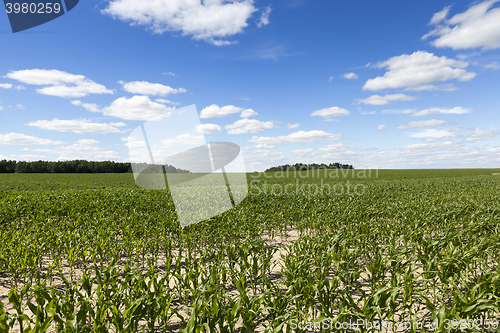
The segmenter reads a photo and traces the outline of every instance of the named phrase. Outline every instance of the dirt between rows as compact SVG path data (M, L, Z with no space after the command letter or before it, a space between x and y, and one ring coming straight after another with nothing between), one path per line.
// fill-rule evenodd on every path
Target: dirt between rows
M289 247L295 243L300 237L299 231L290 228L286 234L276 238L266 237L262 238L269 246L277 249L273 256L270 276L272 280L277 281L281 279L281 268L283 264L283 257L289 252ZM15 311L8 300L8 294L10 290L10 284L11 276L5 272L0 275L0 301L2 301L6 312L15 313ZM366 293L370 293L369 276L366 271L361 273L360 279L355 282L356 286L361 289ZM426 321L430 322L430 312L424 308L417 312L417 320L422 322ZM170 323L174 333L181 329L180 318L174 315ZM360 301L362 294L356 290L352 294L353 300L362 308L364 302ZM57 289L62 291L65 288L60 277L54 277L53 284ZM73 270L73 277L77 282L83 275L83 269L78 268ZM63 263L63 274L68 280L70 277L70 269L68 263ZM129 258L124 257L118 262L118 267L124 268ZM264 332L265 328L262 324L255 328L254 332ZM402 316L403 312L397 312L394 318L396 322L400 319L403 320ZM228 292L229 295L236 296L237 292L236 288L231 288ZM187 313L180 307L175 306L182 316L186 317ZM17 322L11 332L20 332L20 328ZM403 328L389 330L392 332L408 332ZM158 263L158 269L166 269L164 264L161 260ZM169 282L169 287L174 288L176 280L172 279ZM415 273L419 275L423 273L423 269L420 266ZM29 316L35 316L26 307L25 314ZM48 332L55 332L55 327L53 324ZM284 291L287 286L280 284L280 286ZM172 256L178 255L178 252L173 251ZM360 261L356 264L363 265L364 261ZM146 322L140 322L141 326L147 324ZM390 279L390 272L385 279ZM341 284L339 288L343 289L345 287ZM254 297L259 295L250 295ZM328 277L332 278L333 274ZM429 297L433 297L432 293Z

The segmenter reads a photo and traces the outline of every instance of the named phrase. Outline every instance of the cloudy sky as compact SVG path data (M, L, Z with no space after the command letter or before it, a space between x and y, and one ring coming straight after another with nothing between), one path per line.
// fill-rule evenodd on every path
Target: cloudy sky
M0 159L31 160L63 160L78 159L128 161L129 157L126 137L144 122L168 117L173 111L195 104L207 141L229 141L241 145L248 169L259 171L271 166L288 163L349 163L358 168L429 168L500 167L500 0L476 1L446 1L234 0L85 0L66 15L39 27L12 34L6 13L0 14Z

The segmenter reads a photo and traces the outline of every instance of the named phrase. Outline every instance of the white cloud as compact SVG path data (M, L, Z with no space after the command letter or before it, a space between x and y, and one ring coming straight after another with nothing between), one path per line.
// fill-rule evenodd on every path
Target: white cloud
M423 131L410 134L410 137L417 138L441 138L446 137L452 135L451 131L445 130L427 129L423 130Z
M128 99L125 97L118 98L109 105L101 110L102 113L107 116L111 116L123 119L130 120L146 121L151 120L156 120L170 116L170 112L174 109L172 107L168 107L162 104L156 103L150 100L148 96L134 96Z
M168 100L160 98L156 99L155 98L155 102L163 104L179 105L178 104L180 103L176 102L175 102Z
M55 152L55 150L51 149L46 149L38 148L36 149L24 148L23 151L32 151L36 152L51 153Z
M53 141L48 139L44 139L32 136L30 136L18 133L9 133L7 134L0 134L0 144L7 145L59 145L65 143L60 141Z
M287 124L287 128L290 129L294 129L299 127L301 125L298 123L294 123L296 124Z
M215 104L213 104L209 106L204 108L200 113L200 118L212 118L216 117L218 118L228 116L228 115L241 112L244 109L233 105L223 106L225 107L220 107Z
M261 27L264 25L268 25L269 23L269 16L272 10L271 7L266 7L262 13L260 18L257 23L257 27Z
M295 132L285 136L269 137L262 137L254 136L248 141L259 144L280 144L303 143L307 143L314 142L318 140L327 140L336 141L342 139L342 134L333 134L327 133L323 131L317 130L307 131L301 131Z
M344 150L345 148L344 144L340 143L336 143L338 144L330 144L326 146L319 149L320 152L331 152L335 151Z
M371 91L393 88L417 87L426 85L435 82L440 82L455 79L462 81L468 81L474 78L477 74L464 70L468 66L468 62L448 58L444 56L440 57L424 51L417 51L410 55L406 54L393 57L376 65L379 68L386 68L389 70L382 76L367 80L363 87L363 90L373 90Z
M225 45L230 42L213 39L228 37L242 32L248 25L247 21L257 9L253 5L253 0L228 1L224 0L212 0L208 1L196 0L171 0L167 1L149 0L111 0L102 12L120 20L131 23L131 25L140 25L145 26L154 32L160 34L167 31L179 31L186 35L191 35L195 39L204 40L216 45Z
M172 72L163 72L162 75L176 76L176 74Z
M304 148L306 149L302 149L292 150L291 153L295 155L305 155L307 154L316 155L317 153L318 152L311 148Z
M108 148L104 148L100 146L101 144L99 141L91 139L82 139L77 141L77 142L70 146L64 146L57 150L58 157L57 160L73 160L82 159L92 161L115 160L120 158L118 153Z
M186 92L187 90L183 88L179 88L177 89L157 83L151 83L144 81L138 81L130 82L126 83L122 81L118 82L123 85L123 89L129 93L145 95L154 96L165 96L169 94L173 94L182 93Z
M334 78L335 77L331 76L328 81L331 82L332 82Z
M442 150L446 150L452 148L457 148L461 146L462 146L462 144L451 141L444 141L446 142L438 143L426 143L412 144L405 147L404 148L404 149L415 150L426 150L431 151Z
M208 134L216 134L221 132L222 130L221 126L214 124L201 124L196 127L196 131L201 133Z
M500 67L498 63L498 62L495 61L491 63L483 66L484 68L491 69L499 69Z
M372 105L384 105L388 104L392 102L401 101L411 101L416 99L416 97L403 94L387 94L383 96L377 95L373 95L367 98L362 99L358 99L357 101L358 105L360 103Z
M493 49L500 47L500 8L492 8L492 6L500 0L488 0L476 4L472 6L465 12L458 14L447 20L445 19L448 13L449 7L434 15L430 23L434 25L444 21L442 25L437 25L435 29L421 38L424 40L432 36L438 37L430 43L434 46L441 48L448 47L455 50L472 48Z
M74 105L85 107L84 108L88 111L95 112L99 112L101 111L96 104L88 103L82 103L82 102L78 100L74 100L70 102Z
M388 130L386 126L387 125L380 125L377 127L377 131L386 131Z
M423 85L414 87L408 87L404 90L415 91L435 91L439 90L442 91L447 91L451 92L452 91L456 91L458 88L452 84L445 84L437 85L425 84L427 85Z
M475 141L484 138L490 138L496 136L498 133L496 131L492 130L480 130L476 128L472 133L468 135L467 141Z
M359 77L356 73L350 72L351 73L347 73L343 74L343 77L347 79L358 79Z
M274 145L262 144L258 144L252 147L255 147L253 148L260 149L274 149L275 147Z
M456 107L452 108L432 108L421 110L406 110L400 113L408 115L412 117L418 117L431 115L436 114L462 114L471 113L472 111L468 109L460 107Z
M205 137L202 135L182 134L175 137L166 139L160 142L162 147L165 148L172 146L187 145L200 145L205 144Z
M246 109L241 112L240 117L245 118L253 117L258 115L259 114L252 109Z
M25 87L21 85L17 85L15 88L15 89L20 91L21 90L25 90L26 88Z
M37 93L48 95L62 97L83 97L92 94L113 94L113 91L108 89L104 86L88 79L82 75L76 75L57 70L49 70L33 69L31 70L26 70L14 71L7 74L6 77L26 84L48 86L43 88L37 89Z
M324 118L328 118L342 116L346 116L350 114L350 111L337 107L329 107L331 108L326 108L319 110L317 110L311 113L311 116L319 116Z
M18 109L23 110L26 108L21 104L17 104L16 107Z
M278 126L274 122L270 121L266 122L262 122L255 119L241 119L232 124L227 125L223 127L228 131L229 134L239 134L254 133L270 129L276 128Z
M430 25L434 25L438 23L439 23L445 19L451 7L452 6L448 6L441 10L441 11L434 14L429 24Z
M8 89L12 88L12 84L6 83L0 83L0 88L7 89Z
M37 127L41 129L50 130L61 132L72 132L80 134L87 133L98 133L102 134L109 133L117 133L121 131L115 126L127 126L123 123L95 123L88 120L64 120L54 119L50 121L46 120L40 120L28 123L27 126Z
M397 126L394 128L398 129L419 128L429 127L445 125L443 124L447 123L443 120L439 120L433 119L432 120L416 121L410 122L406 124Z

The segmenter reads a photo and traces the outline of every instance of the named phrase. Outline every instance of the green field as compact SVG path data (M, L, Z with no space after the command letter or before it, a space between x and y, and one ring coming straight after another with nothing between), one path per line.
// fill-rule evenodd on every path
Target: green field
M377 332L382 330L360 326L353 330L342 328L342 324L362 320L368 324L385 322L385 331L416 332L497 332L500 314L500 176L500 169L382 170L362 178L356 169L348 175L328 173L319 177L313 172L248 174L249 196L239 205L217 217L180 229L170 192L163 190L146 190L136 188L132 174L0 174L0 332L313 332L314 321L327 325L341 325L339 331ZM394 327L404 322L414 322L414 330ZM348 187L357 187L358 192L347 192Z
M294 182L295 178L312 183L316 183L322 180L333 182L345 181L355 179L360 181L381 180L416 179L444 178L474 176L490 176L494 173L499 173L500 169L434 169L396 170L377 170L363 169L345 170L340 169L336 170L328 170L312 171L254 173L248 173L248 181L257 180L261 182L278 183ZM134 181L134 177L132 173L110 174L105 173L97 174L27 174L23 173L5 174L0 173L0 190L74 190L97 189L132 189L137 187ZM178 177L186 177L181 173ZM358 177L364 173L365 177Z

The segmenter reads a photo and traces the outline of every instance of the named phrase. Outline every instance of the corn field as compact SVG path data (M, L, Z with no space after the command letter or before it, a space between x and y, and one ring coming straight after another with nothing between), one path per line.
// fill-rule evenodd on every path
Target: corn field
M339 324L335 331L347 332L356 331L454 332L497 331L500 312L500 176L463 176L438 178L362 180L365 192L359 195L308 194L304 193L278 194L263 190L263 182L255 183L243 203L221 215L185 228L179 226L168 190L114 189L0 191L0 332L274 332L332 332L331 328L321 327L321 323ZM381 330L362 324L356 328L341 326L343 322L393 323ZM433 326L398 328L400 322L433 322Z

